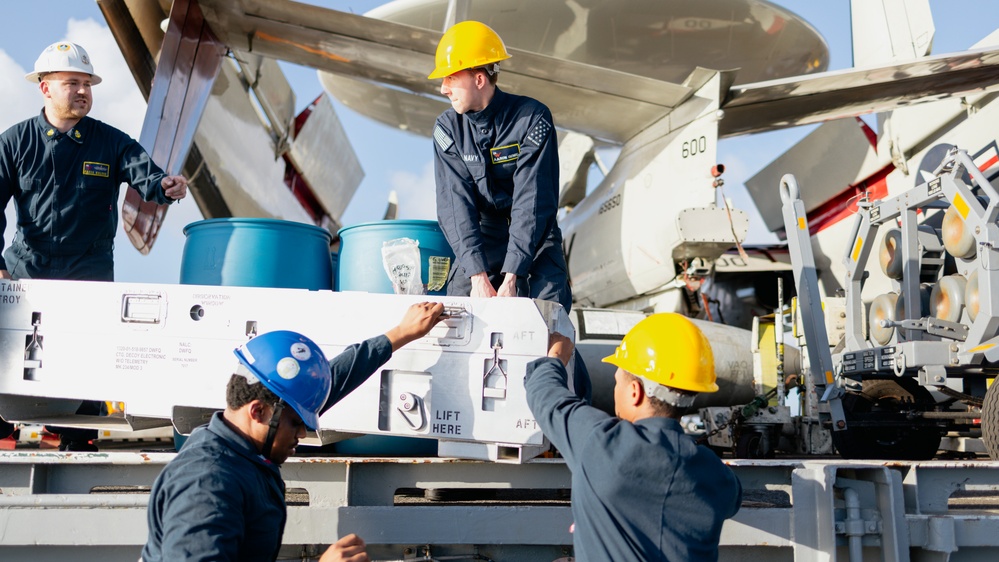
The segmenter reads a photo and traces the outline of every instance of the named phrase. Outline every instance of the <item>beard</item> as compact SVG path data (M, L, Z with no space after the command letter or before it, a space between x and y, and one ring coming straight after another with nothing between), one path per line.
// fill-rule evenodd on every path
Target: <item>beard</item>
M75 117L80 118L84 117L89 114L92 104L89 99L82 98L73 101L68 108L69 113ZM77 103L81 101L86 103Z
M88 115L92 105L91 100L84 98L74 98L71 102L64 104L52 104L53 116L58 119L73 120L78 120ZM84 101L86 103L78 103Z

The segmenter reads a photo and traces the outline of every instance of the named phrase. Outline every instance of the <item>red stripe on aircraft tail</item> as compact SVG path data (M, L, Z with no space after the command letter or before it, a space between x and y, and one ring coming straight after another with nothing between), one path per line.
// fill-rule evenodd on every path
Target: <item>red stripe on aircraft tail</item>
M983 172L995 165L999 162L999 154L993 156L983 163L978 165L979 170Z
M814 235L850 216L857 212L857 202L866 192L868 200L876 200L885 198L888 194L887 175L894 170L894 165L889 165L859 184L848 188L842 192L813 210L807 213L810 234Z
M857 124L861 127L862 131L869 142L876 150L877 147L877 134L864 120L859 117L855 117Z
M850 186L842 192L811 211L807 213L810 234L814 235L848 217L857 212L857 202L866 192L869 200L883 199L888 194L887 175L894 170L894 165L890 164L883 169L874 174L859 184ZM877 147L877 135L867 123L859 117L854 118L872 147Z

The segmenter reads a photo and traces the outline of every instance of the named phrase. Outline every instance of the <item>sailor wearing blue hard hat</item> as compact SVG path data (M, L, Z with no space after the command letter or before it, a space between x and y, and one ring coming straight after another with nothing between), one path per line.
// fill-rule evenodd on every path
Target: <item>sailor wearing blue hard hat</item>
M425 336L439 320L444 306L439 303L423 302L410 307L398 325L383 334L351 346L329 361L316 343L304 335L289 331L274 331L258 335L235 350L238 365L227 386L225 411L215 413L208 424L195 430L174 459L164 469L152 487L147 514L149 535L141 556L144 562L183 560L276 560L286 521L285 486L279 467L292 455L307 429L318 430L320 414L359 386L405 344ZM321 561L368 561L364 541L352 533L341 538L326 551Z

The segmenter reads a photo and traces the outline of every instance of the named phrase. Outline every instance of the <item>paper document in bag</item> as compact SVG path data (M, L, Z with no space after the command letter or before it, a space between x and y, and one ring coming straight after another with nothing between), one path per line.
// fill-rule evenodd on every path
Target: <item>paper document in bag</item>
M426 289L422 282L422 276L419 241L408 238L399 238L384 242L382 248L383 265L387 274L393 285L393 291L397 294L426 294Z

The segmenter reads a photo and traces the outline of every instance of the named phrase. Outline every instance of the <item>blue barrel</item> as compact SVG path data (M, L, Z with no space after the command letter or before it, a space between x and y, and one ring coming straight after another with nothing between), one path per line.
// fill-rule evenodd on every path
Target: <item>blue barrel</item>
M393 285L383 265L382 248L385 242L406 238L419 242L421 280L430 295L446 295L446 281L450 268L454 266L454 254L436 221L422 220L387 220L360 224L344 228L339 231L341 242L337 264L336 286L338 291L360 291L376 293L394 293ZM335 449L338 454L366 456L437 456L437 440L408 437L377 435L366 435L335 443Z
M333 271L330 247L332 236L327 230L316 226L290 221L253 218L204 219L190 224L183 229L187 238L183 251L180 278L180 284L333 290Z
M301 223L270 219L240 218L202 220L189 224L183 229L187 238L183 249L180 279L181 284L254 287L295 288L317 290L333 288L333 269L330 248L332 236L326 229ZM175 447L178 451L186 441L186 437L175 432Z
M421 281L426 287L426 293L432 295L445 295L447 276L455 261L454 254L437 222L428 220L389 220L359 224L341 229L338 233L341 239L336 279L337 291L360 291L376 293L394 293L393 284L384 267L382 257L382 249L385 242L406 238L417 241L419 245L421 276Z
M336 278L337 266L339 257L339 253L335 252L331 252L332 274L332 281L333 285L332 289L335 291L339 290L336 284Z
M437 440L411 437L406 437L387 435L364 435L358 437L336 442L334 448L335 452L341 455L378 457L387 456L429 457L437 456Z

